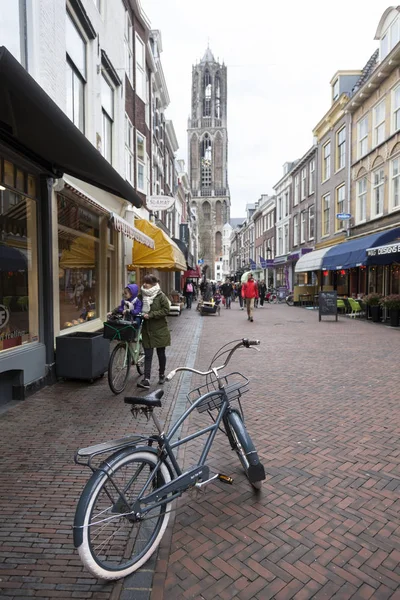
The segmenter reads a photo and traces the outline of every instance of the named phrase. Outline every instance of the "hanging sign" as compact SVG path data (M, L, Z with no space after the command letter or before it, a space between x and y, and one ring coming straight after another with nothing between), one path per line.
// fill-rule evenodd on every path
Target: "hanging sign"
M349 220L352 216L351 214L347 213L338 213L336 216L337 219L340 220Z
M149 210L154 211L161 211L169 209L175 202L175 198L172 196L158 195L153 196L149 196L146 200L146 205Z

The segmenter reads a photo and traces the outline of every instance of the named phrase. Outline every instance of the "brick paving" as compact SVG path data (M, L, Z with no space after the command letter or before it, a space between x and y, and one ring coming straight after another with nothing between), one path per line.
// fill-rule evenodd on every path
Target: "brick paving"
M59 383L10 408L0 416L2 467L0 474L0 600L70 598L104 600L154 600L203 599L275 600L400 598L399 437L400 430L398 354L400 331L388 327L341 317L337 323L327 318L320 323L316 312L279 304L256 310L254 323L249 323L235 302L230 310L222 309L221 316L200 317L194 309L172 319L173 345L168 354L168 368L194 361L199 368L206 367L215 350L226 340L250 336L261 339L261 352L242 350L230 367L251 377L251 392L244 397L246 423L266 467L267 479L260 494L252 491L222 432L218 436L208 462L212 470L233 476L235 485L212 484L196 503L188 494L182 498L158 553L137 576L115 583L103 583L86 574L72 545L72 523L76 502L89 473L72 463L75 449L135 431L136 425L121 398L112 395L104 378L90 386L79 382ZM167 420L182 408L190 380L184 377L167 384L161 419ZM187 467L194 461L199 442L187 446L184 458ZM207 422L207 414L195 414L185 431ZM132 374L131 392L135 391L136 375Z

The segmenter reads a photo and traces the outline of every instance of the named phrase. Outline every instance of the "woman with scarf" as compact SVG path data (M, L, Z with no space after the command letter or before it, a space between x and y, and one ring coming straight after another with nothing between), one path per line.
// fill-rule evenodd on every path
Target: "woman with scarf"
M169 301L165 294L161 291L158 280L154 275L146 275L143 279L143 283L139 297L142 302L142 313L143 317L142 334L142 342L145 353L144 378L137 384L139 388L150 389L150 380L153 352L154 348L156 348L159 364L159 384L165 383L165 373L166 361L165 348L171 344L171 340L166 317L169 313L170 307Z

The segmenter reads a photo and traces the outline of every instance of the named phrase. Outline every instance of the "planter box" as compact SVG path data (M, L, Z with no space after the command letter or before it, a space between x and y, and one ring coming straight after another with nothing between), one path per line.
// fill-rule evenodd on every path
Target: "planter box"
M102 332L76 332L56 337L56 376L68 379L78 379L91 381L99 377L104 375L108 368L110 345L110 341L103 338Z

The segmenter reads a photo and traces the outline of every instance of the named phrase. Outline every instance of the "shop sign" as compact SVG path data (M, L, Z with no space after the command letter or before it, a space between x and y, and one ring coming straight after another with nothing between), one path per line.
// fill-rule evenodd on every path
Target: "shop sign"
M0 304L0 329L6 326L9 320L10 315L9 311L5 306Z
M154 211L161 211L169 209L175 202L175 198L171 196L159 195L151 196L146 199L146 205L149 210Z
M367 255L370 256L375 256L396 253L400 253L400 243L394 243L396 244L392 244L375 248L373 248L367 249Z
M352 215L348 213L338 213L336 216L337 219L340 220L347 220L351 219Z

